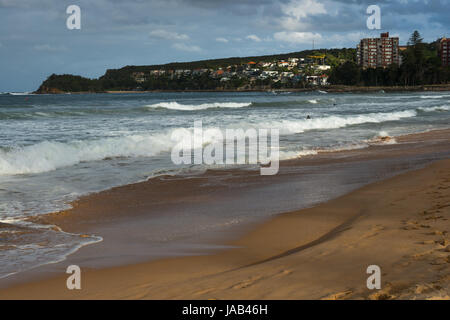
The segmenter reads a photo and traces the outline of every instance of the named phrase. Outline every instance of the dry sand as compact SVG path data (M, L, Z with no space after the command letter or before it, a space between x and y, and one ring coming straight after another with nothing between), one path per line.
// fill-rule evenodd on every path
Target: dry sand
M387 180L372 184L346 195L313 208L283 214L256 227L240 239L231 243L236 248L205 256L174 258L120 267L82 271L82 291L70 291L66 289L66 274L57 277L19 285L0 290L0 299L450 299L450 177L450 160L442 160L422 169L406 173ZM373 291L366 289L366 268L370 265L379 265L382 272L382 289Z

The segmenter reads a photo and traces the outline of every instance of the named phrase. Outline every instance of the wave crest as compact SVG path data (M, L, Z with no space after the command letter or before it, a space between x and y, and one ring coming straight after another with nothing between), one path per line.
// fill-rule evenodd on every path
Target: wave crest
M63 142L47 141L24 147L18 147L6 150L0 150L0 175L9 175L39 173L55 170L62 167L72 166L84 162L104 160L108 158L127 157L151 157L164 152L169 152L176 142L172 140L171 132L161 132L151 134L123 136L122 137L104 138L96 140ZM329 116L320 118L252 123L241 123L240 127L244 128L265 129L279 129L281 134L286 135L301 133L310 130L319 130L336 129L352 125L393 121L416 116L418 112L411 110L397 112L385 113L375 113L362 115L344 116ZM204 143L214 142L214 137L206 137ZM192 132L192 128L185 128L186 132ZM204 126L204 130L209 129Z
M332 116L317 118L298 120L285 120L273 122L267 122L258 125L262 128L279 128L282 134L293 134L300 133L311 130L321 130L342 128L351 125L355 125L367 123L378 123L390 121L397 121L404 118L416 117L417 112L413 110L385 113L373 113L361 115L343 116Z
M448 105L443 105L443 106L425 107L421 107L417 109L424 112L447 111L450 111L450 106Z
M82 162L95 161L116 157L128 157L153 156L169 148L166 140L170 138L165 135L161 134L159 135L137 135L112 138L106 138L88 141L75 141L67 142L45 141L29 146L14 148L8 151L0 150L0 175L10 175L39 173L52 171L62 167L72 166Z
M211 109L224 108L243 108L251 106L252 103L246 103L224 102L208 103L193 105L180 104L176 102L163 102L155 104L145 106L151 109L167 109L172 110L191 111Z

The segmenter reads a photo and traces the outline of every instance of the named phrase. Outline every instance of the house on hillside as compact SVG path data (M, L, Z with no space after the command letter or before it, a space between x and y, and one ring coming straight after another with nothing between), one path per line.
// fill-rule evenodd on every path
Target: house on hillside
M145 76L144 72L135 72L133 73L132 74L132 78L138 83L142 83L146 81L148 79Z

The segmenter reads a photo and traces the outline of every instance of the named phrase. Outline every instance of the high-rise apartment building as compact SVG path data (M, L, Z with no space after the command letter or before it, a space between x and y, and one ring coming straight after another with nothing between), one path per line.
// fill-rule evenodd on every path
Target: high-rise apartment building
M443 66L449 66L450 60L450 38L443 38L441 39L440 39L438 44L439 56L441 60Z
M392 64L400 65L401 61L399 53L399 37L389 37L389 32L385 32L387 33L382 33L380 38L366 38L361 40L357 48L357 54L358 64L364 68L375 68L380 67L385 68Z

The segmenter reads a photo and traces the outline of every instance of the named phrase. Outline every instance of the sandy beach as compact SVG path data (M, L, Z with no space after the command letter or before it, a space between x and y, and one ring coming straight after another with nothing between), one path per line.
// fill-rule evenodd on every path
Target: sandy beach
M450 161L448 157L449 129L396 138L400 144L374 146L366 150L341 152L333 156L322 155L284 163L285 168L316 164L322 162L347 162L435 154L438 161L427 161L424 167L375 182L332 200L313 207L281 214L259 224L250 226L235 240L227 240L225 249L208 254L169 258L105 268L82 268L82 290L68 291L66 287L65 265L59 265L59 273L0 289L0 299L450 299L450 220ZM162 208L172 202L175 194L179 201L208 201L192 192L202 180L189 180L175 189L170 179L164 182L151 181L118 188L85 197L74 203L74 209L46 216L41 219L72 232L92 232L101 221L120 221L120 215L126 210L136 216L143 215L156 206ZM379 265L382 273L382 289L373 291L366 288L366 268L370 265ZM159 203L151 202L152 186L158 182ZM235 173L235 181L257 179L248 173ZM104 233L104 243L108 243L108 235Z
M289 319L303 316L305 304L335 304L334 315L350 302L450 300L450 37L449 0L419 1L386 1L294 0L234 1L179 0L169 1L79 1L71 4L59 1L0 0L0 235L0 301L24 303L28 301L138 301L145 306L144 316L164 315L164 319L224 318Z

